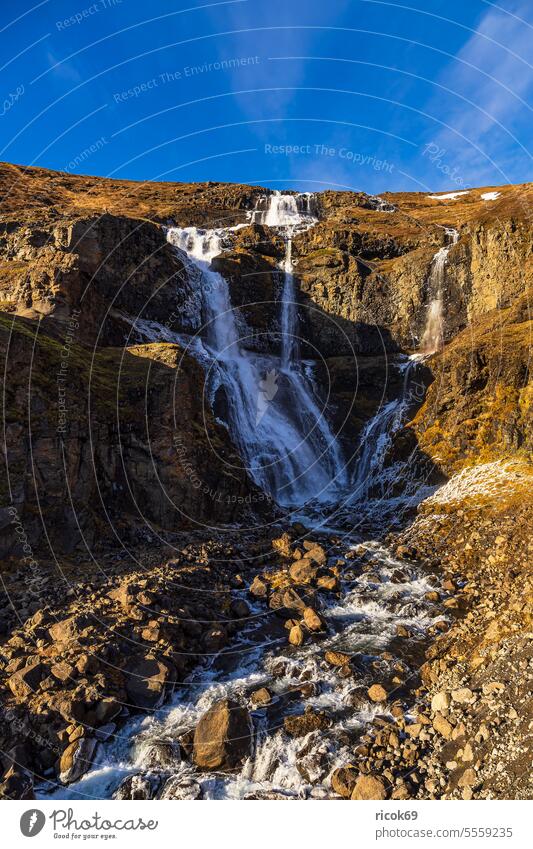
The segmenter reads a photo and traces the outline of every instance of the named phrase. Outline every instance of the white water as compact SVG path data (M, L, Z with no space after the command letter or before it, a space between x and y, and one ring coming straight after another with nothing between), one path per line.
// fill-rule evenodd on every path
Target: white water
M233 440L253 479L280 504L286 506L301 506L309 502L333 503L348 482L341 450L300 362L298 339L298 316L292 258L292 242L295 232L312 225L316 219L312 216L312 196L274 194L259 199L258 208L251 213L251 220L278 229L285 239L286 251L281 267L284 278L280 308L281 358L247 351L240 341L249 334L237 311L232 307L228 284L222 275L211 268L212 259L223 252L224 244L235 228L215 230L200 230L196 228L171 228L168 232L168 241L186 253L195 271L192 282L199 286L204 318L204 349L211 357L218 385L223 387L227 406L227 423Z
M391 649L397 624L406 624L418 640L434 620L435 611L423 598L432 585L416 568L394 559L385 548L368 542L363 556L369 571L334 553L330 563L343 563L342 595L320 611L328 624L327 637L295 650L287 646L286 635L278 639L264 625L274 613L256 606L239 640L179 685L170 703L151 716L130 720L110 741L99 745L95 762L88 773L70 787L42 786L40 797L57 799L110 798L127 776L147 776L157 796L170 776L187 791L207 799L269 798L274 794L286 798L330 798L330 776L334 768L352 759L358 735L377 714L387 713L387 707L364 701L354 706L351 700L355 688L366 688L379 674L398 673L399 658L383 659L380 653ZM258 224L278 228L285 238L286 252L280 267L284 275L280 312L282 339L280 358L245 351L240 342L246 331L232 306L227 281L210 267L213 259L223 251L232 230L170 229L168 240L188 255L191 280L197 287L205 324L201 336L189 341L194 355L216 375L215 384L224 388L227 400L227 423L233 439L257 483L283 504L297 505L324 500L337 502L347 483L341 452L315 397L298 352L298 309L292 260L293 234L314 222L312 196L274 195L262 198L250 218ZM229 775L199 772L189 758L182 761L178 753L165 767L154 765L153 749L163 742L175 745L181 736L192 729L208 708L221 698L233 697L252 711L253 741L249 756L238 773ZM365 502L370 491L388 481L385 459L394 434L403 424L412 399L410 378L416 358L403 358L395 364L405 374L402 397L383 406L363 430L352 501ZM294 739L283 730L283 717L308 707L329 713L331 728ZM323 660L326 649L344 651L357 660L357 673L345 679ZM253 709L249 693L265 685L273 692L272 709ZM148 335L161 333L155 321L135 325ZM304 699L294 692L302 684L314 684L314 693ZM407 678L411 672L405 665L399 676Z
M452 228L446 228L446 237L452 240L437 251L432 260L429 279L429 290L430 300L427 313L426 324L420 346L422 353L431 354L441 349L444 339L444 292L445 268L451 246L457 243L459 236L458 232Z
M435 610L423 599L432 584L413 567L394 559L384 547L368 542L362 555L370 571L363 571L347 559L343 571L343 597L321 611L328 625L328 635L321 643L311 642L294 652L283 638L272 644L264 631L264 617L255 617L237 643L191 675L177 689L170 703L151 716L132 719L108 743L100 744L94 764L86 775L68 787L42 785L39 797L60 799L111 798L124 778L133 775L147 775L158 793L170 776L199 790L204 799L239 799L275 793L290 798L331 797L330 776L333 769L350 759L359 734L377 714L387 714L387 707L365 700L354 706L350 697L355 688L368 687L379 671L386 676L398 671L398 657L386 661L379 655L390 648L398 623L407 626L418 640L435 620ZM232 697L250 709L253 723L253 741L249 756L237 774L199 772L190 760L181 760L178 754L166 767L154 765L154 746L163 743L176 744L180 737L196 725L201 716L219 699ZM331 728L294 739L283 731L283 716L302 713L305 707L328 712ZM327 649L346 652L353 658L359 671L352 677L344 678L322 659ZM264 685L274 694L270 709L253 709L249 694ZM303 684L313 684L314 693L304 699L296 690ZM408 678L411 671L402 660L401 678Z

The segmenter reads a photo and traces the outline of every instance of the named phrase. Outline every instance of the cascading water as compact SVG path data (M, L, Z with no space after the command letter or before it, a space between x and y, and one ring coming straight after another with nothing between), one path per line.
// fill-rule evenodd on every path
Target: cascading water
M284 276L281 303L281 358L246 351L240 343L238 313L232 308L228 285L223 276L211 268L212 259L222 252L224 240L232 230L199 230L195 228L171 228L168 232L168 241L186 253L196 272L196 284L200 286L205 323L205 348L211 356L219 383L224 389L227 406L227 422L233 439L254 480L280 504L286 506L301 506L311 501L333 502L347 481L341 450L300 363L298 340L298 319L292 259L292 240L295 232L314 223L312 196L274 194L260 198L250 218L257 223L276 228L285 236L286 252L281 268Z
M458 232L452 228L445 228L446 236L449 242L438 250L433 258L429 278L429 293L430 297L425 328L421 342L421 351L425 354L433 353L442 347L443 339L444 317L443 313L444 307L443 301L445 270L449 251L452 245L457 243L459 236Z
M139 798L221 799L266 798L332 798L331 771L352 759L354 746L366 724L380 720L385 709L362 696L378 671L394 681L414 674L405 661L405 640L400 657L392 655L398 624L402 624L418 645L435 619L435 609L426 597L432 580L413 565L396 559L381 544L369 542L357 547L357 561L340 548L329 550L328 565L340 569L340 592L325 597L320 610L327 627L320 642L309 641L298 649L287 647L283 626L254 601L249 622L232 645L210 658L177 687L170 703L149 716L135 717L98 747L95 760L84 777L67 787L44 781L39 791L39 798L75 799L92 798L132 798L132 787ZM234 229L171 228L167 239L188 256L190 284L196 287L204 324L200 339L189 337L190 349L224 389L227 400L227 422L231 435L257 483L283 505L300 505L322 499L336 502L348 489L342 454L314 395L298 351L298 318L292 252L294 233L314 223L313 196L275 194L262 197L250 217L253 222L278 229L285 239L286 249L280 268L284 275L280 309L281 357L256 354L244 349L238 313L233 309L226 279L212 268L212 260L222 252ZM232 698L249 710L253 731L250 752L239 771L229 774L201 771L182 754L190 743L190 733L207 710L219 699ZM387 480L385 458L393 437L404 421L413 400L415 357L397 359L394 364L404 375L402 396L384 406L362 431L359 463L347 508L350 513ZM284 730L284 719L292 713L303 714L304 708L327 712L329 728L292 738ZM324 661L327 650L347 653L354 661L355 677L344 675ZM270 704L259 708L250 695L260 687L269 687ZM154 322L135 322L144 333L159 331ZM249 598L247 590L232 590L236 599Z
M357 466L353 483L353 500L357 502L366 501L371 493L376 492L380 497L387 496L386 488L389 481L385 468L387 453L392 444L395 435L405 422L410 408L415 400L419 400L420 386L412 377L416 372L418 356L403 357L390 365L403 373L403 386L401 395L382 406L374 416L367 422L360 436ZM412 390L416 386L416 393Z
M84 777L67 787L44 781L37 797L61 799L132 798L119 790L134 778L137 786L162 799L336 798L331 789L331 772L338 766L352 761L353 749L366 725L387 709L360 697L379 673L407 677L415 673L402 658L381 655L393 642L398 624L404 625L418 642L435 620L435 611L425 597L432 586L430 577L411 565L396 559L378 543L367 543L359 553L368 567L367 573L351 568L352 559L344 563L342 599L332 599L322 612L329 630L319 645L311 642L294 652L283 637L265 640L264 619L257 604L247 627L230 648L205 663L178 685L171 702L150 715L133 718L108 741L99 747L95 761ZM191 759L180 756L180 747L211 705L227 697L249 708L253 734L249 756L235 773L198 770ZM283 717L305 710L325 711L330 718L329 728L290 738L284 731ZM356 676L339 676L339 669L324 662L324 651L345 652L359 664ZM252 692L266 686L272 695L269 706L259 708L251 699ZM335 553L330 562L339 562Z

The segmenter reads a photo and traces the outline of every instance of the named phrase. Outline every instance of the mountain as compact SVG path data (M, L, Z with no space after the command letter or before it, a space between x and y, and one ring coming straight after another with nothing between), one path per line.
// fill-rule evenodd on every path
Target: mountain
M100 726L118 722L121 709L151 710L196 667L198 659L228 649L254 616L265 616L261 639L290 642L290 654L264 663L266 693L232 690L192 729L180 729L180 752L200 769L233 769L243 756L221 732L234 716L237 729L248 728L248 711L285 686L310 702L301 717L281 697L271 709L281 755L309 732L324 740L340 716L321 711L312 700L320 691L339 692L337 711L386 700L396 727L373 724L362 743L343 731L335 758L351 765L333 775L324 749L298 750L298 782L354 798L479 798L527 793L519 773L527 693L520 681L511 693L511 672L527 663L524 635L530 626L531 404L532 185L486 187L438 194L339 192L279 195L259 186L136 182L73 175L4 163L0 165L0 334L3 374L3 462L0 543L5 587L1 698L11 712L0 730L6 744L2 795L33 799L36 785L54 769L62 785L78 781L80 757L90 768ZM349 607L376 603L383 618L383 639L373 618L370 651L354 650ZM494 694L519 718L499 729L507 767L494 780L492 755L482 758L484 734L496 733ZM328 641L315 689L287 671L301 643L319 646ZM415 782L411 775L418 757L426 764ZM280 792L271 775L257 780ZM157 792L144 776L147 796Z

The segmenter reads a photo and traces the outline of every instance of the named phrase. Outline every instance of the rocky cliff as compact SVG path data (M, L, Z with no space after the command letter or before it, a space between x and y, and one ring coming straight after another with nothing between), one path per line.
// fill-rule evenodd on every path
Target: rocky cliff
M76 176L6 164L0 166L0 281L7 380L7 456L17 508L30 511L37 535L39 510L49 511L62 544L72 537L73 517L64 495L80 498L87 534L93 512L101 518L113 500L113 510L141 515L167 530L188 521L228 521L237 518L239 499L258 495L239 463L226 459L234 454L226 430L217 425L201 400L205 392L202 369L178 349L173 333L198 333L202 320L186 256L166 241L164 224L207 226L240 224L213 265L227 277L241 321L243 346L272 352L279 348L280 265L286 247L270 228L246 222L264 188L221 184L136 183ZM376 198L360 193L326 191L315 199L319 223L294 237L293 251L304 356L313 361L319 393L329 387L333 417L350 452L362 428L383 401L399 396L401 380L390 366L390 354L417 351L423 334L430 296L429 277L434 253L447 241L446 228L456 228L459 238L448 254L443 296L445 348L426 362L421 379L431 389L411 425L399 437L396 451L417 450L446 475L476 460L526 451L531 447L528 351L531 330L528 295L531 285L530 185L475 190L449 197L404 193ZM61 345L67 335L74 340L67 373L71 413L68 436L59 442L54 419ZM203 495L183 470L188 461L208 491L217 490L222 501ZM146 322L151 322L151 343L140 347ZM47 497L40 502L32 478L43 486ZM175 441L182 441L187 458L177 456ZM31 386L28 404L22 387Z
M75 339L80 320L73 315L67 324L48 322L48 326L0 313L0 343L4 376L4 447L2 481L1 539L3 554L22 555L24 544L56 552L96 550L104 543L132 543L152 532L155 540L168 530L204 528L207 523L226 523L246 516L251 504L261 512L266 500L250 481L224 430L202 402L204 377L201 366L176 345L166 343L90 349ZM19 521L25 530L23 536L14 532Z
M418 494L421 482L449 481L407 515L391 500L396 531L388 534L385 498L380 499L370 543L358 523L365 504L346 505L350 541L291 522L254 485L209 402L223 406L188 346L205 319L188 255L167 243L165 226L233 226L212 265L226 276L245 348L276 353L280 345L279 301L286 244L276 232L249 219L265 188L216 184L137 183L82 177L0 164L0 346L4 379L0 546L2 570L0 677L0 798L23 798L76 783L115 734L121 734L120 769L130 734L135 759L123 780L101 791L116 798L201 798L204 786L231 780L248 750L250 727L261 708L259 778L248 798L530 798L528 747L531 604L531 267L530 186L478 189L441 198L419 193L370 197L363 193L325 192L313 199L318 223L295 234L292 244L304 364L350 457L366 424L407 393L407 419L384 453L390 496L402 495L406 479ZM419 352L431 298L431 263L453 227L459 238L449 249L442 285L443 346L417 360L406 385L406 354ZM171 691L178 700L183 686L184 726L167 728L156 717L141 742L129 725L134 712L152 712ZM227 683L243 641L231 642L245 624L250 678ZM186 677L206 654L211 660L206 681L227 695L206 708L204 679ZM364 612L352 629L354 603ZM284 523L283 535L269 525L275 519Z

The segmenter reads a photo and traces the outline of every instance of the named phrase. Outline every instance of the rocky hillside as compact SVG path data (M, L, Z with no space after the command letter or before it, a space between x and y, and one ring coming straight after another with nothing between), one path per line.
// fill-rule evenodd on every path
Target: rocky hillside
M164 343L92 350L74 341L77 321L70 319L70 334L66 339L59 327L54 337L39 324L3 314L0 318L0 333L4 374L8 376L4 389L5 463L2 479L3 518L1 537L5 554L19 552L20 540L14 533L13 508L22 522L28 539L43 548L44 534L53 551L93 548L118 528L123 539L134 541L139 533L202 527L208 515L216 522L228 522L243 514L247 496L262 502L262 495L253 488L228 440L226 431L202 405L203 377L201 366L175 345Z
M411 512L400 531L373 524L373 537L353 545L363 505L347 508L353 535L348 540L289 521L252 482L217 414L223 403L186 347L204 321L188 256L168 243L164 226L242 226L225 235L224 250L212 263L227 277L245 347L266 353L279 350L280 265L287 247L279 235L248 217L265 188L222 184L138 183L83 177L2 163L0 170L0 346L3 375L3 461L0 512L1 601L0 692L0 798L33 798L46 787L64 789L92 769L94 757L141 712L150 713L173 691L175 699L200 658L210 657L209 682L227 694L205 708L201 677L196 679L198 710L187 699L184 727L160 730L129 773L104 792L117 798L200 798L208 785L232 779L249 751L254 718L261 715L261 745L277 745L259 766L266 771L247 798L340 798L364 799L529 798L531 630L531 313L531 185L492 187L447 195L325 192L314 198L318 223L294 236L292 247L304 354L320 397L329 396L333 423L348 453L357 448L359 434L378 409L402 397L407 383L395 355L419 352L428 311L432 260L453 227L458 237L448 252L443 288L444 346L412 367L407 425L397 432L384 460L395 475L390 496L423 482L449 481ZM253 649L248 679L231 689L242 626ZM294 762L279 769L286 776L295 772L299 790L289 793L276 771L287 751ZM364 612L352 628L354 604ZM185 761L190 778L176 776Z
M447 475L478 458L485 460L530 449L530 397L528 350L531 328L527 302L532 282L530 208L533 192L530 185L477 189L453 195L386 194L380 200L361 193L325 191L315 199L319 222L294 238L293 252L300 302L303 354L316 362L320 387L331 386L335 420L350 451L363 425L385 399L396 398L401 387L388 361L391 353L416 351L423 333L430 295L428 284L432 258L446 239L446 227L458 230L458 243L450 248L443 295L445 348L428 362L419 379L431 388L411 427L401 435L398 451L417 450ZM199 368L167 343L166 332L197 332L202 322L184 255L167 243L163 225L241 225L213 265L225 274L242 320L244 346L272 352L279 343L279 296L282 283L278 268L286 246L268 228L245 221L264 188L221 184L138 183L77 176L7 164L0 166L0 291L8 366L22 383L30 366L34 334L38 353L54 349L52 342L70 334L87 362L87 375L69 368L70 398L77 398L95 359L112 392L118 377L140 369L169 388L147 394L151 422L171 422L176 361L180 362L180 404L187 440L196 417L198 446L212 459L213 453L195 405L203 391ZM178 511L201 520L232 518L232 512L198 496L176 466L168 424L151 472L159 479L182 479ZM80 439L96 457L121 440L111 414L96 435L87 418L101 413L78 402L71 425L68 467L81 452ZM225 447L210 466L210 479L239 480L236 496L253 489L242 470L220 458L233 450L224 431L217 432ZM148 498L149 520L173 528L177 518L173 497ZM58 450L51 420L33 415L30 441L44 439L49 454ZM56 386L39 386L41 368L36 366L30 375L37 403L49 408L56 406ZM13 485L22 505L33 487L23 460L10 455L11 468L24 468L23 478ZM144 337L131 327L139 319L156 323L160 341L138 348ZM21 390L8 424L18 441L21 436ZM83 472L85 504L92 504L98 475ZM117 456L112 456L108 484L118 472ZM137 480L147 475L145 491L153 490L146 468ZM148 435L134 437L146 450ZM134 414L130 434L141 426ZM16 381L8 381L8 391L16 394ZM145 389L127 389L140 399ZM53 456L54 478L62 476Z

